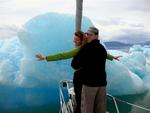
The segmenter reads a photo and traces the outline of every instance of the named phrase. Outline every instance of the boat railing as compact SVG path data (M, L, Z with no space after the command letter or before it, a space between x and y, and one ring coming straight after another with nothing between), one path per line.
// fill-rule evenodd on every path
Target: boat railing
M71 80L63 80L59 82L59 86L60 100L60 109L59 113L73 113L74 109L76 105L75 99L75 95L73 87L73 81ZM119 102L129 105L133 107L135 107L142 110L147 111L147 113L149 113L150 111L150 109L137 105L131 103L117 98L112 95L108 93L107 94L107 98L108 98L112 99L113 103L114 104L116 113L121 113L118 106L118 102ZM107 113L109 113L108 111ZM66 91L63 91L64 90Z

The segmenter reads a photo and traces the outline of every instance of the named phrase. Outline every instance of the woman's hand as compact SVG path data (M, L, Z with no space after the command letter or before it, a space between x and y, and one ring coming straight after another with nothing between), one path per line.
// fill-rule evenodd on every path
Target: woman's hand
M113 56L113 60L114 59L119 61L119 58L123 56Z
M45 60L47 58L45 56L41 54L37 54L35 57L38 59L36 60L42 61L40 60Z

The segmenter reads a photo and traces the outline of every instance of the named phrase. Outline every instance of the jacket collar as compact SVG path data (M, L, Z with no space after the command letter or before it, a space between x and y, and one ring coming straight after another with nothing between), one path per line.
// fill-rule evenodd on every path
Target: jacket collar
M97 39L95 39L90 42L88 43L91 44L95 44L101 42Z

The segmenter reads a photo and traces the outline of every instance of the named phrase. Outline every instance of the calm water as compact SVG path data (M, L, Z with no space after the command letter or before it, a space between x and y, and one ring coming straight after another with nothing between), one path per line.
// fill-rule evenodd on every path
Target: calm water
M121 99L122 100L127 101L129 102L140 106L143 107L150 109L150 90L148 91L143 94L138 95L134 95L118 96L117 98ZM119 101L117 101L117 102L119 109L120 113L150 113L150 111L146 111L138 108L136 107L131 106L127 104L123 103ZM117 113L115 109L114 105L112 101L113 100L109 98L107 104L108 102L108 109L109 113Z
M27 107L14 109L7 111L6 110L4 111L0 110L0 113L59 113L59 105L51 107L50 105L45 105L43 106L31 107Z

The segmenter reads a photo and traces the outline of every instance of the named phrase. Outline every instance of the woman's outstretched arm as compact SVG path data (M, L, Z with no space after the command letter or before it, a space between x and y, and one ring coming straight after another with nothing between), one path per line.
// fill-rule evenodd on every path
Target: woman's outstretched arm
M74 57L80 49L81 48L75 48L69 51L59 53L45 56L41 54L37 54L36 56L37 60L41 60L39 61L44 60L45 60L49 62L50 61L64 60L67 59Z

